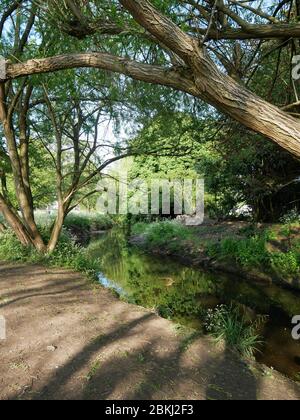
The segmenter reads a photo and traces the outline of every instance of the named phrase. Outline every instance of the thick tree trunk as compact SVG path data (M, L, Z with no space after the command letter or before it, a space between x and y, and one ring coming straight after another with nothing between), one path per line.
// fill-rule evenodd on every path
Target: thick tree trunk
M66 55L42 59L31 60L25 63L9 65L7 72L8 79L28 75L58 71L69 68L88 67L108 70L129 76L135 79L155 84L159 84L172 87L178 90L188 93L205 101L231 117L246 127L267 137L295 156L300 157L300 121L282 111L277 107L263 100L225 74L221 73L205 52L196 45L192 43L189 48L185 48L185 59L189 63L187 68L179 69L148 65L102 53L94 53ZM173 40L171 31L169 43Z
M38 251L43 252L45 251L45 245L36 225L34 217L34 211L29 181L29 176L27 164L26 162L28 150L24 146L24 142L21 142L21 159L18 152L18 151L12 119L12 115L7 108L4 85L1 82L0 91L0 117L3 127L3 131L6 139L10 161L14 178L14 182L16 195L26 228L26 230L30 237L30 241ZM21 126L20 129L21 135L27 127ZM16 230L14 229L17 235L18 226L16 224ZM6 213L10 217L9 213L6 209L4 217ZM22 161L25 167L22 169ZM6 221L11 225L10 220ZM21 224L23 223L19 220Z
M215 66L204 52L198 49L198 53L192 59L192 64L194 71L195 79L195 83L199 92L199 97L215 107L220 111L226 114L246 127L272 140L284 149L288 151L295 156L300 157L300 122L275 106L265 101L245 88L230 77L221 73Z
M17 215L7 204L1 195L0 196L0 211L3 215L6 221L11 228L13 230L17 237L24 246L29 246L33 245L33 243L31 239L29 234Z
M16 148L14 146L15 142L12 131L7 125L8 124L5 120L4 124L4 130L9 148L10 159L13 169L15 186L17 197L19 204L26 226L28 232L31 238L31 243L35 246L37 250L41 252L45 251L45 245L36 225L34 218L34 212L32 200L30 198L26 193L26 190L23 183L22 170L20 166L19 156L18 156Z
M200 46L199 40L189 36L170 20L157 11L148 0L120 0L121 4L128 10L137 22L157 39L169 48L181 58L192 71L197 92L199 97L247 127L269 138L294 155L300 158L300 123L294 118L283 112L276 107L263 100L220 71L206 53L205 48Z

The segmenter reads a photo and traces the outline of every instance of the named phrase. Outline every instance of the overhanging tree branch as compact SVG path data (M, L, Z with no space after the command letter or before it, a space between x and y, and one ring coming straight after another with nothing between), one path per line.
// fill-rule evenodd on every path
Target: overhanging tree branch
M27 75L53 72L66 69L83 67L90 68L96 68L126 75L134 79L150 83L168 86L195 96L214 106L220 111L230 116L247 127L269 138L294 155L300 158L300 123L294 118L273 105L260 98L228 76L223 74L210 59L208 55L199 48L197 54L193 52L190 60L195 69L185 67L178 69L172 67L168 68L145 64L104 53L92 53L63 55L42 59L29 60L28 62L15 64L7 64L7 80Z
M171 67L167 67L144 64L125 58L103 53L84 53L82 54L73 54L61 55L43 59L35 59L22 63L12 64L8 63L6 73L6 81L25 76L37 74L48 73L69 69L80 68L93 68L100 69L127 75L135 79L151 83L159 84L176 88L189 93L194 94L193 85L193 79L188 69L184 69L183 75L178 70Z

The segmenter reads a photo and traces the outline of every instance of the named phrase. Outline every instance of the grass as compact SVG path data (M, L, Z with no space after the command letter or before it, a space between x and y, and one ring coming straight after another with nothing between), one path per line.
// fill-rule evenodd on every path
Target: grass
M107 216L85 213L72 213L65 220L63 233L61 235L60 240L54 252L50 254L40 253L32 247L26 247L22 246L11 230L7 229L4 233L0 234L0 260L5 261L20 262L46 265L52 267L60 267L74 270L83 273L92 279L96 279L99 268L100 262L96 259L90 257L87 250L76 243L72 236L73 234L90 232L92 230L105 230L112 227L112 220ZM50 233L55 217L45 212L37 212L36 219L39 229L45 241L49 241Z
M83 231L92 231L90 230L96 231L107 230L112 228L112 219L108 216L95 214L85 213L71 213L66 219L64 223L64 227L70 230L75 229L79 229Z
M257 332L262 321L262 318L258 318L256 322L249 323L241 313L238 307L222 305L213 310L209 310L207 316L205 325L207 332L213 336L217 342L225 342L228 347L236 351L243 356L249 358L253 358L258 351L259 347L262 343L260 336Z
M274 228L259 229L254 225L247 226L240 230L239 234L221 239L216 238L214 226L202 227L196 229L188 228L175 221L165 221L150 224L138 223L133 227L133 235L142 235L144 239L143 246L148 250L158 250L169 253L187 255L195 259L199 258L199 249L203 250L210 258L221 261L226 264L234 263L239 267L248 270L253 270L271 275L283 280L297 279L300 274L300 223L274 225ZM211 239L208 237L211 232Z
M77 212L73 212L68 215L65 220L64 225L65 228L70 231L80 231L83 233L93 231L109 230L113 225L112 219L109 216L96 214L96 213ZM44 211L39 211L35 213L36 219L38 225L50 229L53 224L55 220L55 214L49 214Z
M207 248L208 253L210 257L222 259L224 260L229 259L234 259L236 263L237 263L243 267L249 268L254 267L261 265L267 264L269 260L269 254L266 249L266 239L262 236L254 236L254 237L243 239L229 238L223 239L219 244L213 244Z
M91 381L97 373L98 371L101 367L101 361L99 360L95 360L91 365L88 373L86 377L87 382L88 381Z

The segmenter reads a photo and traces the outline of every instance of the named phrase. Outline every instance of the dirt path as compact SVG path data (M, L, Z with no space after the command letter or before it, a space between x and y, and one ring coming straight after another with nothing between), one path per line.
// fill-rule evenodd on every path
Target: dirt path
M78 274L58 269L47 269L35 266L15 266L0 264L0 312L7 320L7 341L0 341L0 399L236 399L300 399L300 387L278 374L248 366L239 360L230 352L216 347L209 339L202 338L192 342L187 334L179 333L173 324L144 309L120 301L108 291L88 284Z

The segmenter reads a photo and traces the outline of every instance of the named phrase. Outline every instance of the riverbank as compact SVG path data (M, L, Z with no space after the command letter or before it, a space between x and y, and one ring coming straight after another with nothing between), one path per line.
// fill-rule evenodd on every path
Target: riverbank
M259 281L269 284L276 284L300 291L300 224L278 225L255 225L245 222L228 222L218 223L209 220L199 227L186 227L175 222L165 222L149 224L138 224L133 227L133 234L130 240L131 244L154 254L171 256L184 264L239 276L251 281Z
M183 399L282 400L298 400L300 396L300 386L277 373L255 363L245 363L229 350L215 345L208 337L196 338L192 331L183 328L179 329L171 322L143 308L120 301L109 291L89 282L81 275L71 271L30 265L11 265L1 263L0 268L0 311L7 321L7 341L0 341L1 369L0 399L68 399Z

